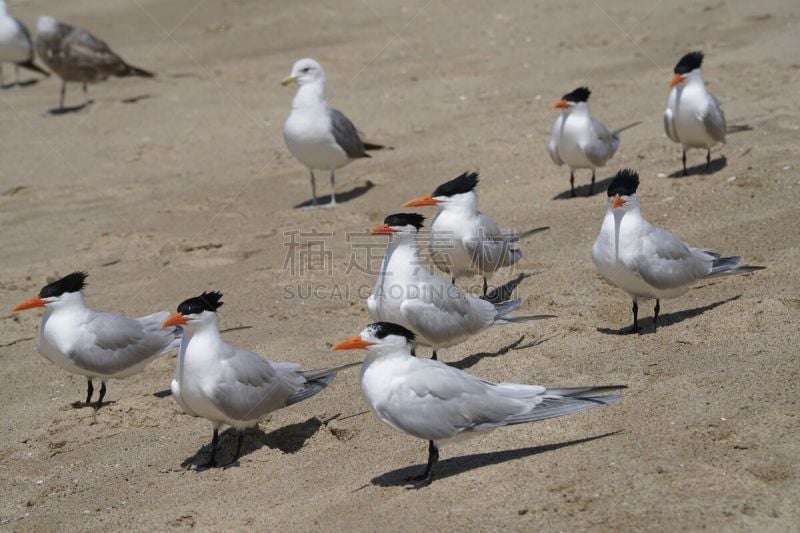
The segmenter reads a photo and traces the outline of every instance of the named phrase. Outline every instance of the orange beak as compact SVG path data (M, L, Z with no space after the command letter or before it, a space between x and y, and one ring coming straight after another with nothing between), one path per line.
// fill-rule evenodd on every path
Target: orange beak
M439 205L440 201L433 199L432 195L426 195L414 199L410 201L403 205L404 208L413 207L430 206L434 206Z
M37 295L26 300L20 303L12 309L12 312L16 312L24 310L46 306L47 302L45 301Z
M366 342L368 341L363 341L360 336L354 336L343 341L333 347L333 351L345 350L364 349L376 343Z
M567 101L563 99L560 100L554 104L554 108L559 109L566 109L570 106L569 105Z
M180 313L175 313L169 317L162 323L161 327L163 328L186 325L190 321L187 317Z
M684 80L683 76L679 74L675 74L671 80L669 85L671 88L683 82Z
M371 230L371 235L391 235L397 232L386 224L381 225L376 227Z
M616 194L612 199L612 208L617 208L622 207L625 203L625 202L619 194Z

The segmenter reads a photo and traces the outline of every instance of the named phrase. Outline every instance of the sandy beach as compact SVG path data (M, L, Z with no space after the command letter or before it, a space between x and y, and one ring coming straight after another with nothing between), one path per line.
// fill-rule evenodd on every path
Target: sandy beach
M235 530L792 531L800 529L800 366L798 359L800 304L800 204L798 11L796 1L691 1L389 2L126 0L11 0L9 10L32 29L44 13L94 32L129 62L157 73L156 79L115 79L90 87L91 106L76 113L49 115L58 102L58 77L0 93L0 245L3 275L0 281L0 528L10 530L170 529ZM361 352L331 352L336 341L355 335L370 321L365 305L386 240L366 232L404 204L466 170L480 171L479 206L507 228L552 227L521 242L526 257L494 282L529 273L518 289L523 314L554 313L552 320L493 328L458 346L440 351L440 359L489 380L562 386L624 383L625 398L612 406L549 421L506 428L444 449L431 487L409 491L404 479L425 467L426 443L386 427L369 413L360 393L357 368L345 371L321 395L276 413L248 434L239 464L226 469L196 470L211 441L210 423L184 414L172 398L153 395L170 387L176 356L163 356L131 379L109 382L108 405L98 411L70 406L85 396L85 379L56 368L35 351L41 311L10 313L12 307L48 282L76 270L89 271L88 305L134 317L168 309L207 289L224 292L221 327L251 326L224 334L227 340L273 359L317 368L359 359ZM622 166L638 170L643 215L689 242L768 269L751 274L707 280L679 299L663 301L660 328L653 332L652 304L641 308L642 335L619 335L631 323L630 300L598 276L590 255L606 207L605 185ZM327 71L328 102L349 116L368 140L393 146L337 171L338 208L296 209L311 198L307 172L289 153L280 134L295 90L279 86L295 59L315 57ZM662 117L673 67L683 53L704 50L703 78L722 102L730 125L750 125L714 150L709 172L702 151L689 152L690 176L681 176L680 148L664 135ZM553 165L545 150L560 96L583 84L591 88L591 112L611 127L641 120L642 124L623 133L620 151L599 174L596 195L587 196L590 173L577 172L578 198L569 199L569 169ZM236 437L223 435L221 458L232 456ZM69 85L68 106L83 101L79 85ZM329 195L327 175L318 172L318 193Z

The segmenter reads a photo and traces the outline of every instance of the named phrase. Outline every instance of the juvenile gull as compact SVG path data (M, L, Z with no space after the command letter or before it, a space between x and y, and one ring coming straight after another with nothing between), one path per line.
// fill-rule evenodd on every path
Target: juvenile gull
M40 56L50 69L62 79L60 98L60 108L63 109L67 82L82 83L84 94L88 99L87 84L103 81L112 76L121 77L136 76L152 78L154 74L127 63L104 42L85 30L62 23L49 16L41 16L37 22L36 46Z
M355 159L371 157L366 151L383 149L382 145L366 143L362 141L354 124L341 112L328 106L325 97L325 73L319 63L312 59L301 59L294 64L291 74L281 82L285 86L295 82L299 87L292 104L292 109L284 124L283 131L284 139L289 150L295 158L309 169L312 192L312 204L317 205L316 188L314 169L329 171L332 192L330 205L336 205L335 188L335 170L346 165Z
M45 308L39 331L38 350L43 357L70 373L86 376L88 382L86 403L90 404L93 392L93 379L100 379L102 383L95 409L100 409L106 390L106 381L111 378L118 379L129 377L143 370L146 365L157 357L178 346L181 330L174 327L163 329L160 324L170 315L165 311L138 318L129 318L112 313L94 310L86 307L82 293L87 275L83 272L75 272L43 287L37 295L21 303L14 308L14 312L41 307Z
M19 86L19 66L47 76L50 74L34 63L34 47L28 30L21 21L8 14L5 0L0 0L0 86L4 86L2 63L12 63L15 67L15 85Z

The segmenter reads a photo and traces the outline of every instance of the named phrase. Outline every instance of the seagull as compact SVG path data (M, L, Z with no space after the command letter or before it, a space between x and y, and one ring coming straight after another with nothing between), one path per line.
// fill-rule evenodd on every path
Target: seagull
M284 87L295 82L299 88L294 98L291 111L284 124L283 131L284 140L289 150L295 158L309 169L311 184L313 206L317 203L314 169L329 171L332 192L330 206L336 205L334 170L346 165L355 159L371 157L366 151L379 150L385 146L363 142L354 124L341 112L328 106L325 97L325 73L320 64L313 59L307 58L295 62L290 76L281 81Z
M683 176L688 175L686 164L686 150L690 148L702 148L707 150L706 169L710 166L711 148L718 143L724 144L727 130L726 120L719 100L706 89L702 76L701 67L704 56L702 52L697 51L684 55L674 68L674 75L670 83L671 88L664 116L664 125L667 136L674 142L682 145Z
M593 194L596 167L604 167L606 163L616 152L620 143L619 133L642 123L636 122L615 130L610 130L601 122L590 115L588 101L591 91L586 87L579 87L564 96L553 106L561 111L553 126L548 151L551 158L556 165L560 166L566 163L570 168L571 197L576 197L574 185L574 171L578 169L592 169L592 178L589 195Z
M638 303L648 299L655 299L654 324L656 329L661 299L675 298L687 292L690 285L699 280L716 276L748 273L765 268L756 266L739 266L740 256L724 257L713 251L691 247L670 232L651 224L642 217L637 189L639 184L639 176L634 170L624 169L618 172L608 187L608 207L598 236L592 248L592 256L599 273L608 283L625 291L632 299L633 323L632 332L638 332Z
M139 318L130 318L107 312L93 310L86 306L82 291L86 284L87 272L74 272L43 287L37 295L17 305L12 312L41 307L45 308L39 331L38 350L43 357L68 372L85 376L88 382L86 404L90 404L93 393L93 379L99 379L102 385L94 409L99 410L107 390L106 383L110 378L119 379L129 377L143 370L148 363L179 345L181 330L175 327L164 329L160 325L170 314L164 311Z
M50 73L34 64L34 47L28 29L20 20L8 14L5 0L0 0L0 86L4 86L2 67L2 63L8 62L15 64L15 85L19 87L19 66L49 77Z
M375 416L388 425L415 437L428 441L428 463L422 475L408 479L425 487L433 480L433 469L439 458L439 450L442 445L500 427L553 418L608 404L622 398L619 394L599 394L609 391L622 389L626 386L611 386L564 388L547 388L542 386L508 383L493 383L437 361L412 357L411 351L416 335L404 326L385 322L378 322L369 325L358 335L340 342L332 350L365 349L367 353L361 369L360 380L363 396Z
M459 276L483 276L483 295L486 296L488 288L488 277L501 268L513 265L522 258L522 251L514 247L520 238L549 229L545 226L519 234L500 229L490 217L478 210L478 199L475 190L479 180L478 172L466 172L452 180L440 185L431 194L408 201L403 207L438 206L438 211L431 225L429 247L434 264L442 271L451 275L453 284Z
M240 454L244 429L257 426L260 418L272 412L307 399L323 390L333 381L337 372L361 362L317 370L301 371L299 364L287 362L269 362L256 353L229 344L222 340L218 326L217 310L223 305L220 292L204 292L199 296L185 300L177 307L177 312L163 321L163 328L181 327L184 331L175 374L171 384L171 391L178 404L188 415L209 419L213 428L212 446L210 460L204 466L216 466L216 454L219 440L218 431L224 425L237 430L237 448L232 462L236 461Z
M415 332L419 344L430 346L433 350L432 358L437 360L437 350L458 344L493 325L521 322L540 319L553 318L553 314L513 317L506 316L521 305L522 300L518 299L495 303L466 294L456 286L439 277L432 274L422 264L417 244L418 232L423 225L424 216L411 213L399 213L386 217L383 224L374 228L371 235L391 235L375 287L367 302L369 314L373 320L397 323Z
M84 29L64 24L49 16L41 16L37 22L36 46L40 56L47 66L62 79L60 98L60 109L63 109L67 82L82 82L84 95L88 95L87 84L106 80L110 76L122 77L135 76L150 78L154 77L153 73L126 63L121 57L111 50L107 44Z

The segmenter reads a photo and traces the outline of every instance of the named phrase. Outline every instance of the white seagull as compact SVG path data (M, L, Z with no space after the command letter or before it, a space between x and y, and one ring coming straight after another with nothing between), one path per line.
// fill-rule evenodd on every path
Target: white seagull
M590 115L588 101L591 91L586 87L579 87L562 97L553 107L562 110L553 126L548 151L553 162L559 166L566 164L570 169L571 196L575 197L574 172L578 169L592 169L592 175L589 196L593 194L596 168L605 166L606 162L616 153L620 143L619 133L641 123L636 122L615 130L610 130L601 122Z
M84 29L64 24L49 16L41 16L37 22L36 46L40 56L47 66L62 79L60 98L60 108L63 109L67 82L82 82L84 95L87 96L87 84L106 80L109 76L122 77L136 76L150 78L155 77L153 73L129 64L113 51L107 44Z
M433 477L433 469L439 457L439 449L443 444L504 426L537 421L561 416L608 404L621 398L619 394L597 395L604 392L626 388L622 386L563 388L547 388L542 386L508 383L493 383L437 361L412 357L411 350L415 335L405 327L393 323L379 322L368 325L359 335L345 340L335 346L334 350L364 349L368 352L361 368L360 381L364 398L376 417L393 428L429 442L427 465L422 475L408 479L424 486L430 484Z
M514 246L522 238L550 228L545 226L519 234L501 228L486 214L478 210L478 199L475 189L479 180L477 172L466 172L454 179L438 186L432 193L409 201L402 207L439 206L438 211L431 225L429 247L434 264L444 272L450 274L453 284L459 276L483 276L483 295L487 294L488 278L499 269L517 263L522 257L522 251Z
M199 296L185 300L178 306L177 312L162 322L165 328L181 327L184 331L175 374L171 387L174 398L187 415L209 419L213 428L212 446L210 459L204 466L215 466L220 427L229 426L237 430L237 448L232 462L237 460L241 450L243 431L258 424L259 419L272 412L307 399L323 390L333 381L337 372L360 363L355 363L332 368L302 371L299 364L287 362L269 362L258 354L229 344L222 340L218 327L217 310L222 304L220 292L204 292Z
M38 342L38 352L52 363L71 373L86 376L88 382L86 404L90 404L93 392L93 379L100 379L102 384L94 410L100 409L106 391L106 383L110 378L122 379L142 371L148 363L172 349L178 347L181 331L174 326L164 330L160 325L170 314L165 311L134 319L107 312L93 310L86 306L82 292L87 276L86 272L75 272L43 287L37 295L21 303L14 308L14 312L41 307L45 308L39 331Z
M686 164L686 150L690 148L707 149L706 168L710 167L711 147L719 143L724 144L727 131L726 120L719 100L706 89L702 76L701 65L704 57L702 52L696 51L685 55L674 68L674 75L670 83L671 88L664 116L664 127L667 135L673 142L682 144L683 175L688 175Z
M316 187L314 169L330 171L331 193L331 206L336 205L335 186L335 170L346 165L355 159L370 157L367 150L381 150L383 146L362 141L354 124L341 112L328 106L325 97L326 74L319 63L312 59L306 58L295 62L290 75L281 82L285 86L295 82L299 87L292 104L292 109L283 126L283 134L286 145L294 157L309 169L312 192L312 204L317 205Z
M437 350L458 344L493 325L549 318L554 315L540 315L516 317L506 316L523 302L519 299L495 303L464 293L456 286L429 272L421 259L417 243L419 229L423 226L424 217L418 214L401 213L387 216L383 224L372 230L372 235L391 235L375 287L367 302L370 317L374 320L400 324L417 334L419 344L433 348L433 359L437 359Z
M661 299L675 298L687 292L690 285L699 280L715 276L747 273L765 268L754 266L739 266L740 256L722 257L713 251L691 247L668 231L651 224L641 216L639 198L636 193L639 183L639 176L634 170L624 169L618 172L608 188L608 207L598 236L592 248L592 257L601 276L610 284L621 289L632 297L633 323L632 332L638 332L638 303L648 299L656 299L654 311L654 327L656 329Z
M19 86L19 66L49 77L50 73L34 64L34 47L28 30L22 22L8 13L5 0L0 0L0 87L4 87L2 64L7 62L15 65L15 85Z

